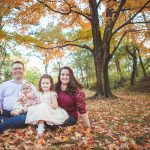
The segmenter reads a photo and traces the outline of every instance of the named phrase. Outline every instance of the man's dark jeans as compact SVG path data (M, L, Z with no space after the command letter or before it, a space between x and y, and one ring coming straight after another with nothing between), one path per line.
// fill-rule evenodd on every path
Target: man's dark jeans
M25 124L26 114L26 113L15 116L11 116L10 111L6 111L6 109L1 116L0 114L0 119L4 119L3 120L0 124L0 133L4 133L2 132L5 131L7 129L13 128L11 129L22 128L26 126Z
M3 122L9 118L12 117L10 113L12 111L4 110L3 109L3 114L0 114L0 123Z

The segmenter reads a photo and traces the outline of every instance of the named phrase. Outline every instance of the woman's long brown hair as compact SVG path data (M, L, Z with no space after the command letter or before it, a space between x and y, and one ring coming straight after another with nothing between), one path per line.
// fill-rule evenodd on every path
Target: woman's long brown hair
M67 86L66 92L71 95L73 95L73 94L77 88L80 88L81 90L82 86L82 85L78 83L78 82L75 77L73 71L70 67L62 67L59 72L58 78L58 82L56 84L55 90L56 92L60 92L61 90L61 85L60 76L61 72L63 69L67 69L69 72L69 78L70 76L69 82Z

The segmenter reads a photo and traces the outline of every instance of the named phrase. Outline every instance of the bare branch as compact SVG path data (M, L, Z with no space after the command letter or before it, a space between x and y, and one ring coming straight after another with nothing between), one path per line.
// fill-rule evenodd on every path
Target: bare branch
M99 0L97 4L97 8L98 8L100 4L102 1L103 0Z
M59 13L65 15L69 15L71 12L71 7L69 5L69 11L67 12L62 12L55 10L45 3L39 0L37 0L38 2L42 4L49 9L54 12Z
M118 18L122 8L123 8L124 4L125 4L126 0L122 0L118 8L118 9L114 15L113 19L111 20L113 20L112 22L113 28L114 26L114 25Z
M122 0L119 6L117 11L116 12L112 18L112 14L112 8L107 8L106 11L106 16L109 18L111 18L109 21L110 22L106 24L104 34L104 40L110 40L112 36L112 32L115 24L119 16L120 12L124 5L126 1L127 0Z
M69 44L60 45L58 46L50 47L50 48L36 45L33 45L33 46L44 49L51 50L58 48L59 50L59 48L61 49L65 48L63 47L73 46L81 48L87 49L91 51L93 54L93 49L88 46L84 44L85 45L81 45L69 43Z
M113 56L120 44L125 35L126 35L127 31L126 30L120 39L118 43L111 54L111 58Z
M121 37L117 45L114 49L112 53L111 54L111 58L113 56L120 44L125 35L130 32L140 32L145 30L143 29L139 30L133 29L131 30L125 31L123 35ZM147 32L147 29L146 30Z
M133 29L128 31L129 32L137 32L146 31L150 30L150 29L141 29L139 30Z
M91 21L90 17L88 17L86 13L86 16L84 13L74 10L71 11L73 12L80 15L84 17L88 20ZM88 15L89 15L89 14L88 13Z
M43 61L45 59L41 58L43 57L35 54L33 54L29 53L31 54L27 54L32 57L33 56L37 57L38 58Z
M129 49L127 45L126 44L125 49L133 58L134 54L130 51L129 50Z
M77 38L73 40L67 40L63 42L70 43L75 42L81 40L90 38L88 37L83 37L85 38L81 37L83 38ZM42 42L50 42L51 44L52 41L43 40L41 39Z
M64 1L68 6L69 10L66 12L62 12L54 9L45 3L39 0L36 0L52 11L63 15L68 15L72 12L80 15L84 17L90 21L90 18L87 16L90 14L85 14L76 10L73 10L69 3L68 3L64 0Z
M71 9L71 11L84 17L88 20L90 21L90 17L87 17L91 15L87 13L85 14L82 12L81 12ZM70 6L70 4L66 2L68 1L64 0L69 6Z
M125 8L120 11L123 12L131 10L135 10L134 9L136 10L140 7L136 7L132 8ZM150 9L150 6L146 6L145 8ZM113 11L114 14L116 11Z
M147 22L143 21L145 22L131 22L128 24L149 24L150 22L150 21L145 21Z
M131 22L131 20L133 20L136 16L136 15L142 11L146 6L147 5L150 3L150 0L148 0L136 13L123 24L115 30L112 34L112 36L118 32L118 31Z

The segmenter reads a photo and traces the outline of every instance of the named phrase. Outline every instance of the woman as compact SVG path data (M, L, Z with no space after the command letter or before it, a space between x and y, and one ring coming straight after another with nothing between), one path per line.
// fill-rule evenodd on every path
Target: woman
M70 126L76 124L78 119L78 112L79 112L83 120L85 125L90 128L91 127L89 119L86 108L85 97L85 95L83 91L82 92L82 87L77 81L75 78L74 74L71 68L67 67L62 67L59 72L58 81L56 84L56 90L58 97L58 104L59 106L67 111L69 115L69 118L61 125L64 126Z

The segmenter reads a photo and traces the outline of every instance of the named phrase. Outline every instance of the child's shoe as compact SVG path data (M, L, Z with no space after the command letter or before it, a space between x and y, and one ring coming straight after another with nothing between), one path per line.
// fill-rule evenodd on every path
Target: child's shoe
M39 124L37 129L35 130L37 130L37 134L43 134L45 130L44 124Z

